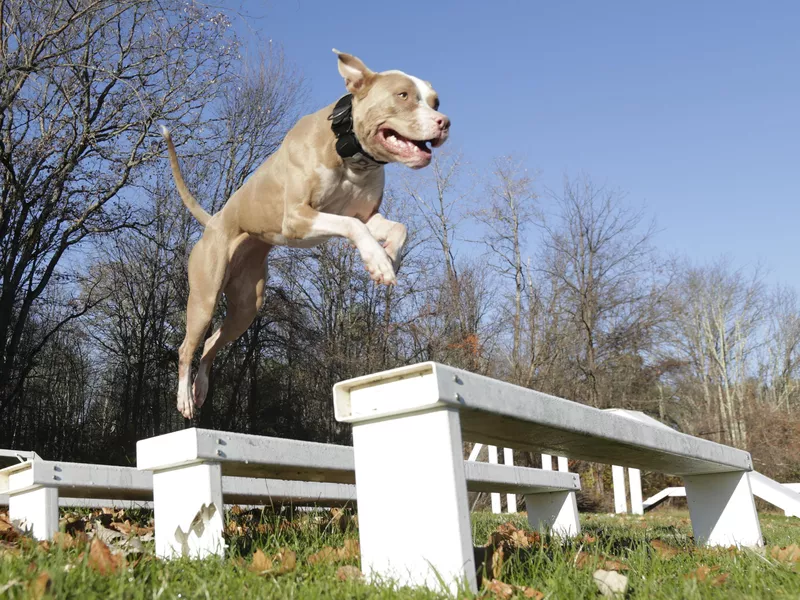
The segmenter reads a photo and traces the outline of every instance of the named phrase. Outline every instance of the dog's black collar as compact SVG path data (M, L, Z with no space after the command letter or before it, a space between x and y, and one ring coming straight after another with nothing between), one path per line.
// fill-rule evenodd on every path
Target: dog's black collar
M331 128L336 137L336 150L339 156L344 159L352 159L359 164L363 161L367 166L367 161L380 165L388 164L374 158L365 151L359 142L353 129L352 108L352 94L348 94L339 99L328 119L331 121Z

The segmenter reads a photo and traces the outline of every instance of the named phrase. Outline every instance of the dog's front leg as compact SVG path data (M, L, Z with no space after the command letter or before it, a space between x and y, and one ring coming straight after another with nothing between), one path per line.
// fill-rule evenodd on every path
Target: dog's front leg
M366 268L375 282L393 286L397 283L392 261L386 251L371 233L366 224L354 218L317 211L306 205L292 209L285 217L283 227L283 233L287 238L295 240L321 238L336 236L345 238L358 249Z
M407 237L407 230L405 226L401 224L387 219L377 212L367 221L366 225L371 234L377 241L384 242L383 246L392 261L395 272L399 270L400 263L402 256L402 250Z

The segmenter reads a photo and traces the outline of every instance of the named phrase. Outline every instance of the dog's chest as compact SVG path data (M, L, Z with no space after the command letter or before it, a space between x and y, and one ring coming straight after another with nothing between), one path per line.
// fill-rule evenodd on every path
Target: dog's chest
M324 168L317 171L320 181L318 193L313 202L314 208L322 212L354 217L364 220L368 219L379 207L382 197L385 179L383 168L366 171L359 171L345 167L331 169Z

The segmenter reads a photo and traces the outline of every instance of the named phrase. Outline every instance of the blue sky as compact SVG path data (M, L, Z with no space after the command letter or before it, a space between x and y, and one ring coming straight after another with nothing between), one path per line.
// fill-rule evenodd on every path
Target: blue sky
M738 266L752 266L760 261L771 270L768 280L800 286L797 245L800 216L800 2L792 2L482 2L347 2L283 0L273 2L247 1L240 6L250 18L236 22L237 29L254 31L283 45L288 58L302 71L311 88L310 105L315 108L334 101L343 91L331 47L358 55L374 70L400 69L432 81L453 124L451 145L460 149L475 169L487 168L493 156L512 154L524 158L531 168L541 170L540 185L559 188L563 173L587 172L595 179L628 192L628 201L656 216L660 231L655 242L662 251L681 253L703 262L727 254Z

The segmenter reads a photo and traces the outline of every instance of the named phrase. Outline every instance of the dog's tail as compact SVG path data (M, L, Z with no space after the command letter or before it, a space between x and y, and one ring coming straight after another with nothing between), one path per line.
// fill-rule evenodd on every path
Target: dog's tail
M161 133L166 141L168 147L168 151L171 168L176 185L183 202L195 218L205 227L211 216L197 201L188 189L182 176L177 156L170 132L163 124L161 127Z

